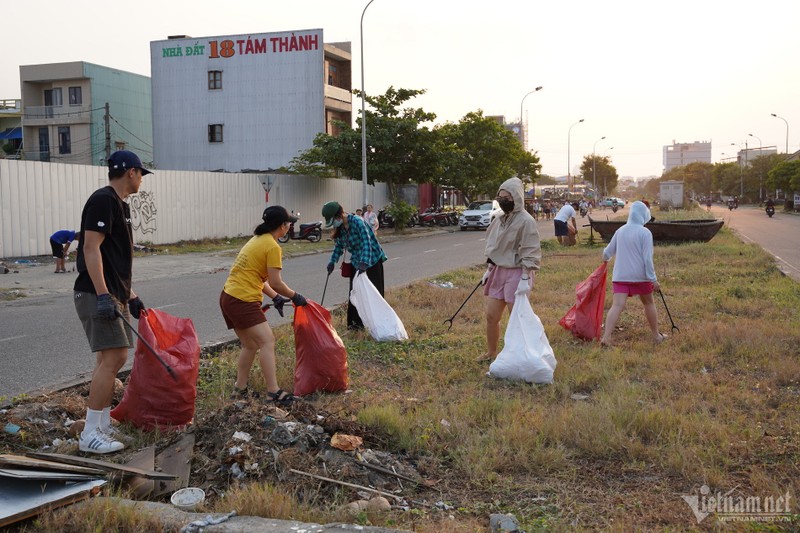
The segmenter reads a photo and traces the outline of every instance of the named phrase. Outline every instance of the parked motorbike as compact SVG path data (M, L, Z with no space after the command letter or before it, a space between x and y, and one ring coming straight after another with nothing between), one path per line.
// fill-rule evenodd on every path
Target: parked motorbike
M287 243L290 239L295 240L301 240L305 239L311 242L320 242L322 235L322 222L320 221L306 224L300 224L299 228L299 232L295 233L295 223L290 223L289 231L282 237L278 239L279 243ZM300 214L298 212L295 216L299 218Z
M395 223L394 218L388 213L381 209L378 213L379 228L395 228ZM419 219L417 214L415 212L406 223L407 227L411 228L418 224L419 224Z
M419 214L418 218L419 220L419 225L433 227L436 223L435 217L435 213L431 209Z
M766 210L766 214L771 218L772 218L775 212L775 210L774 206L770 205L767 205Z

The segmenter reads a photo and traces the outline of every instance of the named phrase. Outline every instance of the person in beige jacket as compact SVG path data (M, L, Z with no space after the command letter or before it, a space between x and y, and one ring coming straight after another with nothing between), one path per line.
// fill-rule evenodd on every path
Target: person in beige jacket
M534 283L535 273L539 270L541 257L540 240L536 221L524 208L524 187L520 178L511 178L503 183L498 191L497 200L503 212L494 216L487 230L485 253L487 257L488 268L483 277L484 294L487 298L487 352L478 358L478 361L493 361L497 354L500 335L500 320L505 308L511 311L517 294L529 294Z

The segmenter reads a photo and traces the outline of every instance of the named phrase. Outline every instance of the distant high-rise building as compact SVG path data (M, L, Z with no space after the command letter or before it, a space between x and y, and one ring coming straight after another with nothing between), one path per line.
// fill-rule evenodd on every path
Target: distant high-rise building
M702 162L711 163L711 142L675 143L674 140L672 145L663 146L663 164L665 172L677 167L684 166L694 162Z

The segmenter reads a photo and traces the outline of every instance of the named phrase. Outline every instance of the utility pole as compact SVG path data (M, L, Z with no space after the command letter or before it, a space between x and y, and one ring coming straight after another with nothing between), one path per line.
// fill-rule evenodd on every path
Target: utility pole
M110 123L110 119L109 104L107 101L105 104L105 113L104 117L105 133L105 149L106 161L110 158L111 152L111 144Z

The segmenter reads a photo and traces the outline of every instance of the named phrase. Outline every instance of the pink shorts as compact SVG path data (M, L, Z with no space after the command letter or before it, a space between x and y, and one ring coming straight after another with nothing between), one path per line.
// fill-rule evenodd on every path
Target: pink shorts
M612 282L614 294L620 293L625 294L629 297L637 295L645 295L653 293L653 282L647 281L645 282Z
M515 302L515 293L522 275L522 267L510 268L495 266L489 276L484 289L484 295L511 303Z

